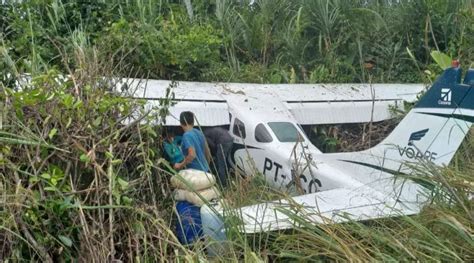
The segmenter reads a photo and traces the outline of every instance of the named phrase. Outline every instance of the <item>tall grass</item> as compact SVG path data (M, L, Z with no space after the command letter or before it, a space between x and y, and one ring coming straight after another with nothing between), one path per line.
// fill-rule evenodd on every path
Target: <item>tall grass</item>
M199 261L210 260L255 262L269 261L473 261L473 162L474 154L472 137L466 140L450 166L445 168L421 167L413 177L434 186L433 202L418 215L363 222L350 222L343 224L314 225L308 217L286 211L300 226L292 230L248 235L242 234L239 220L231 216L225 219L228 237L226 252L210 259L207 255L208 241L202 241L191 247L180 245L175 236L173 225L173 208L168 181L170 174L162 165L159 136L160 128L149 125L160 114L143 111L142 102L125 99L111 92L111 85L119 75L187 76L191 79L288 82L293 81L345 81L364 80L370 73L377 80L397 81L418 80L405 49L410 46L423 69L430 69L430 59L423 54L436 47L472 64L472 2L466 1L376 1L259 1L252 7L232 1L219 1L216 10L199 1L193 2L193 18L191 22L183 4L164 0L102 1L82 7L79 2L57 0L44 5L40 0L2 6L0 55L1 82L0 157L0 260L23 261L62 261L75 260L97 262L116 260L131 261ZM243 179L236 177L230 189L224 194L232 208L275 199L287 198L286 194L273 190L257 175ZM15 83L21 73L31 73L32 81L20 89ZM363 64L371 55L377 60L377 70L366 73ZM128 123L122 121L131 116L139 119ZM66 81L58 76L65 74L71 75ZM196 61L188 61L188 55L197 57ZM378 17L394 22L384 24Z
M472 171L473 146L474 140L472 135L465 140L452 165L444 168L435 167L427 163L417 167L410 178L426 185L431 185L432 190L426 193L430 196L431 203L424 207L420 214L412 216L401 216L363 222L351 221L341 224L332 223L331 219L326 219L327 225L314 224L312 220L313 215L302 214L296 205L282 210L296 224L295 229L249 235L239 234L239 220L227 219L234 247L244 251L248 246L264 260L293 261L355 261L359 262L376 261L434 261L467 262L474 259L472 248L474 244L473 212L474 175ZM240 205L247 205L255 200L262 202L267 198L279 199L286 198L284 194L274 194L259 183L258 175L256 175L256 182L251 186L237 187L226 197Z
M145 124L150 117L143 110L142 103L123 98L111 92L111 83L116 82L112 77L104 80L104 76L110 76L115 65L97 61L96 55L98 51L88 45L80 33L73 32L71 39L74 47L73 58L66 62L74 64L66 81L53 69L33 74L29 83L20 87L1 84L2 113L5 112L0 133L1 152L0 157L1 212L0 217L1 227L0 234L2 249L0 256L1 260L33 260L51 262L59 260L106 261L117 259L124 261L166 259L195 255L179 244L170 226L172 202L168 197L166 174L157 171L159 160L156 132L151 126ZM124 124L122 119L132 116L140 116L136 121Z

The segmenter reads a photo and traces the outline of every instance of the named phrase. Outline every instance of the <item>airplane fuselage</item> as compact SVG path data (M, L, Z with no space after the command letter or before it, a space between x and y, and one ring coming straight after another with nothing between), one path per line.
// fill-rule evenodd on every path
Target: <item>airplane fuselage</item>
M230 133L234 139L234 143L229 162L237 170L246 175L253 175L258 174L262 175L270 186L292 192L303 193L312 193L346 186L351 183L350 177L346 176L339 170L321 161L316 160L313 158L322 152L315 147L306 136L303 130L291 116L283 111L267 112L267 109L251 109L240 106L236 108L229 104L230 118Z

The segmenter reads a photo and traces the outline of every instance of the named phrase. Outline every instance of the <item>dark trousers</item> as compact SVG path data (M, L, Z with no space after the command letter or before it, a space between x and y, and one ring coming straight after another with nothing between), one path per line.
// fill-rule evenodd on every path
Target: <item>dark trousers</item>
M220 144L217 145L216 160L216 168L218 177L218 181L222 187L226 187L228 184L228 175L227 158L229 155L233 144L231 141L230 143Z

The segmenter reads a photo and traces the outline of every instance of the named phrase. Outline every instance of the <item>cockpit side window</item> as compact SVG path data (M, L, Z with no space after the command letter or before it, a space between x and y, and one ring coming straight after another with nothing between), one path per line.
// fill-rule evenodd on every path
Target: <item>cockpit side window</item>
M235 118L234 123L233 130L233 134L244 139L246 138L246 134L245 127L244 123L237 118Z
M270 134L263 124L262 125L261 123L257 125L255 129L255 138L257 142L266 143L272 142L273 140L272 136Z
M297 129L294 124L293 124L289 122L269 122L268 124L271 129L277 138L280 142L293 142L304 141L304 138Z

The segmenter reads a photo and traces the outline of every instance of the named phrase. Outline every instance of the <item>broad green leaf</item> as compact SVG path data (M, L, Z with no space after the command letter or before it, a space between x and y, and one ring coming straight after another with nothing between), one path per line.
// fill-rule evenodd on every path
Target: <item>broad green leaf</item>
M56 186L58 181L56 178L51 178L50 183L54 186Z
M444 70L450 67L451 67L452 58L445 54L439 51L432 51L431 54L432 58L434 59L438 66L439 66Z
M31 176L29 179L29 183L32 184L37 183L39 180L40 179L36 176Z
M105 154L107 158L112 159L113 159L114 155L113 157L113 154L108 151L106 151Z
M90 162L90 157L86 154L81 154L80 159L82 162L87 162L85 163Z
M64 104L66 108L71 108L73 105L74 101L74 97L69 94L65 94L67 95L64 95L63 100L63 104Z
M46 179L50 179L51 177L52 176L48 173L44 173L40 175L40 177Z
M50 192L56 192L57 190L57 188L49 186L48 187L44 187L44 190Z
M113 159L111 163L114 165L123 163L122 162L122 160L120 159L114 159L114 161Z
M122 196L122 198L123 204L127 205L131 205L133 201L133 199L126 196Z
M69 238L65 236L61 235L58 236L58 237L62 243L68 247L71 247L72 245L72 240Z
M102 118L103 117L98 117L93 121L93 125L96 127L97 127L101 124Z
M58 129L55 128L51 129L48 135L49 139L52 139L57 132L57 130Z
M124 190L128 187L129 183L123 179L119 177L117 180L117 181L120 186L122 190Z
M293 84L297 82L297 78L296 73L293 67L291 69L290 79L289 83Z
M74 103L73 108L76 109L82 106L83 104L83 102L81 100L77 99L78 100Z

